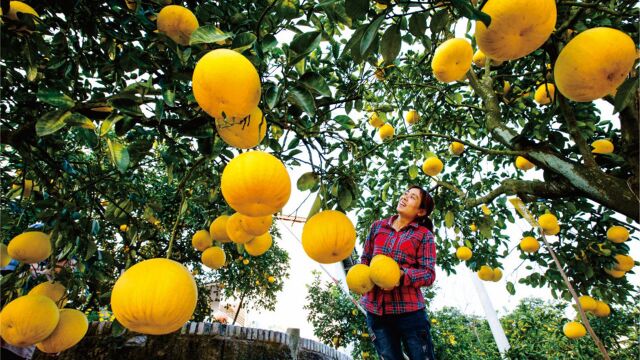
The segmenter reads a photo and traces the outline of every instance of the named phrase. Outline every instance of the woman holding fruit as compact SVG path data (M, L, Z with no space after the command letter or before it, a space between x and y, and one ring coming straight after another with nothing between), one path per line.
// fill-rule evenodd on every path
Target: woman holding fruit
M429 323L425 308L425 301L420 288L431 285L435 279L436 250L433 232L433 224L429 217L434 208L434 201L427 191L418 186L411 186L400 198L397 208L397 214L374 222L365 243L361 263L370 266L371 279L376 285L362 296L361 303L367 312L367 322L375 348L383 360L396 360L403 359L402 346L411 360L435 359Z

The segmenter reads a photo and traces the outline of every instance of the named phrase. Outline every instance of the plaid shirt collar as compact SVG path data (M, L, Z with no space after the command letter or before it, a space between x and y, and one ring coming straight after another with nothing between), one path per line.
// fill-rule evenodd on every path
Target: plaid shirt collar
M391 229L393 229L393 222L400 216L397 214L387 218L384 222L383 220L383 225ZM404 228L410 226L416 229L420 226L419 225L416 219L415 219Z

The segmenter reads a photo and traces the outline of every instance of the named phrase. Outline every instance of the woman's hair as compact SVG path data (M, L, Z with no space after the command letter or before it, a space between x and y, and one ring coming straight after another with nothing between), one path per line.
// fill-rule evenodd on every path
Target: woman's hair
M430 194L426 190L421 187L417 185L411 185L408 190L414 189L418 189L420 193L421 197L420 204L419 208L426 211L425 215L417 217L416 220L418 224L426 227L432 232L434 232L434 226L432 221L429 217L433 210L435 206L434 201Z

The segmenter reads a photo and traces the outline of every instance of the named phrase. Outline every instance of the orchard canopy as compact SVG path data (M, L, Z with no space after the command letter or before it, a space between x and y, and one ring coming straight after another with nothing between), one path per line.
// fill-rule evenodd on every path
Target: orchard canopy
M521 238L541 235L531 227L515 240L505 232L517 216L508 198L518 196L535 216L555 214L557 240L550 241L577 293L592 296L613 305L632 302L638 291L624 276L629 271L628 243L608 239L607 230L622 225L636 242L639 218L638 74L637 74L638 9L635 1L449 0L448 1L364 0L170 1L171 0L2 1L2 243L32 229L49 235L52 249L45 255L56 279L65 285L70 304L79 309L113 306L127 300L116 300L114 284L124 270L144 260L169 257L194 273L199 292L194 318L210 317L205 284L221 283L226 294L271 309L288 273L288 254L270 237L280 238L274 226L259 243L226 236L223 221L213 226L213 220L237 212L252 216L281 215L278 201L290 199L285 169L267 173L241 167L225 179L222 170L250 147L268 154L254 165L281 161L289 173L303 168L301 177L291 179L291 185L308 192L312 213L323 210L352 211L357 217L357 241L363 241L373 220L390 215L399 196L411 184L420 184L433 194L436 209L431 216L437 229L438 271L454 272L456 248L467 246L474 254L465 264L475 272L483 266L500 269L501 260L513 250L547 270L519 280L533 287L548 286L555 297L571 299L548 250L521 252ZM25 293L32 285L24 262L2 279L3 304ZM250 202L255 198L270 197L269 212ZM224 191L227 184L242 182L247 188ZM242 223L247 233L246 220L224 217L224 221ZM256 193L256 183L272 187Z

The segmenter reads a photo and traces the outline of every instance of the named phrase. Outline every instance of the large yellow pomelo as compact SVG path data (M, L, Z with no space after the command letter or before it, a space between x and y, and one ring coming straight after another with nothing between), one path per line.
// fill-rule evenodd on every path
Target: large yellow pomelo
M36 347L41 351L47 353L57 353L68 349L80 342L87 332L89 324L85 314L78 310L72 309L61 309L60 312L59 321L53 333L44 340L36 344Z
M480 279L486 281L493 281L494 277L494 272L492 268L490 266L486 265L482 265L480 269L477 274Z
M214 246L207 249L202 253L201 258L202 263L208 267L214 269L218 269L224 266L226 261L226 255L223 249L216 246Z
M159 32L163 33L177 43L185 46L189 45L191 34L200 26L196 17L188 8L177 5L169 5L162 8L162 9L157 16L157 28Z
M197 63L193 73L193 92L196 100L203 110L216 119L230 118L241 119L249 115L258 105L261 93L260 79L254 66L248 59L239 53L228 49L217 49L211 51L202 57Z
M541 84L535 91L534 98L535 102L541 105L546 105L551 103L555 97L555 88L554 84L549 83L545 84Z
M432 156L425 160L422 166L422 169L425 174L431 176L435 176L439 174L443 169L443 163L438 157L434 156Z
M451 143L449 147L449 150L452 154L457 156L463 153L465 148L464 144L455 141Z
M612 277L615 278L622 278L627 274L623 271L615 270L616 269L610 268L605 268L604 271Z
M538 220L538 222L540 226L543 230L551 230L557 226L559 226L557 217L551 213L548 213L541 215Z
M269 215L278 212L287 202L291 193L291 181L287 170L282 162L272 155L261 151L251 151L240 154L230 161L223 171L221 179L221 188L223 196L229 205L236 211L248 216L256 217Z
M572 321L567 323L563 326L563 331L565 335L566 336L571 339L574 339L582 337L586 334L586 330L585 328L581 323Z
M596 300L597 305L595 310L593 310L593 314L597 316L598 317L606 317L610 315L611 310L608 304L605 303L599 300Z
M402 274L399 266L394 259L385 255L379 254L374 257L370 263L370 280L383 290L392 290L398 283Z
M472 253L471 249L465 246L460 246L456 251L456 256L459 260L466 261L470 259L471 259L473 253Z
M593 311L597 308L597 304L596 300L591 297L587 295L583 295L578 298L580 305L584 311Z
M37 263L46 259L51 255L52 249L49 235L38 231L29 231L16 236L10 241L7 249L9 256L21 262L30 264Z
M611 226L607 231L607 238L611 241L615 243L622 243L626 241L629 237L629 232L625 227L621 226Z
M272 215L269 215L257 217L253 217L242 215L241 225L244 231L249 234L256 236L263 234L269 230L272 224L273 219Z
M258 256L262 255L269 250L273 243L272 236L267 232L263 234L256 237L252 240L245 244L244 247L247 253L253 256Z
M39 17L38 13L30 6L23 2L19 1L10 1L9 8L9 12L7 15L8 18L18 22L18 13L30 14L36 17Z
M618 30L604 27L600 27L587 30L579 34L564 47L557 58L554 68L554 81L561 94L572 100L580 102L588 102L602 97L616 90L622 83L632 69L636 56L636 46L632 38Z
M314 215L304 224L302 235L302 244L305 251L310 258L320 263L326 264L338 262L350 256L355 246L356 232L351 220L343 213L335 210L325 210Z
M540 245L538 241L534 237L528 236L522 239L519 245L522 251L526 253L534 253L538 251L540 247Z
M368 265L362 264L356 264L350 268L346 276L346 281L349 289L354 292L358 294L362 295L372 290L375 285L370 278L370 269Z
M240 244L244 244L254 239L256 237L244 231L242 224L243 220L243 215L239 213L235 213L230 216L227 222L226 229L228 237L235 243Z
M630 256L622 254L618 254L614 256L616 265L615 263L614 269L620 271L626 272L629 271L635 266L634 259Z
M488 28L480 21L476 21L476 29L475 36L479 48L486 56L499 61L518 59L527 55L536 50L546 42L554 29L556 22L557 13L555 0L488 0L481 10L492 18Z
M195 249L199 251L203 251L207 249L208 247L212 246L212 240L210 234L207 230L199 230L193 235L192 240L192 245Z
M407 113L406 118L406 122L409 124L413 124L417 123L420 119L420 116L416 110L412 109Z
M232 242L228 235L226 229L226 225L228 220L230 216L226 215L221 215L214 220L211 224L209 230L210 235L213 241L218 241L224 243Z
M158 335L171 333L181 328L192 316L196 306L197 298L197 287L192 275L183 265L173 260L162 258L153 258L134 265L127 270L119 277L114 286L111 295L111 306L116 319L125 327L131 330L145 334Z
M3 244L0 244L0 267L5 267L11 262L12 258L9 256L8 251L7 245Z
M388 123L384 123L379 129L378 133L381 140L384 141L394 136L395 132L395 131L394 127L390 124Z
M493 274L492 281L497 282L501 279L503 275L502 270L498 268L494 268L493 270Z
M613 153L614 149L614 145L613 144L610 140L606 139L600 139L593 141L591 145L593 148L592 153L599 154L608 154Z
M376 128L379 128L383 126L384 125L384 121L379 117L379 115L375 112L370 115L369 121L368 121L370 125Z
M4 341L14 346L24 347L33 345L45 339L54 331L59 320L59 310L56 305L49 297L42 295L26 295L17 298L6 305L0 314L0 335Z
M434 76L438 81L446 83L452 82L457 80L464 76L470 68L473 55L473 50L470 43L466 39L458 38L454 38L446 41L438 46L435 51L431 64Z
M47 281L37 285L29 291L28 295L43 295L49 297L59 308L63 308L67 302L66 295L66 287L59 282L51 282Z
M218 135L229 145L237 148L246 149L252 148L260 144L266 134L267 123L260 108L256 107L249 116L242 118L236 118L216 119L215 124Z
M518 156L515 161L515 165L517 169L525 171L527 171L535 167L536 166L527 159L521 156Z

